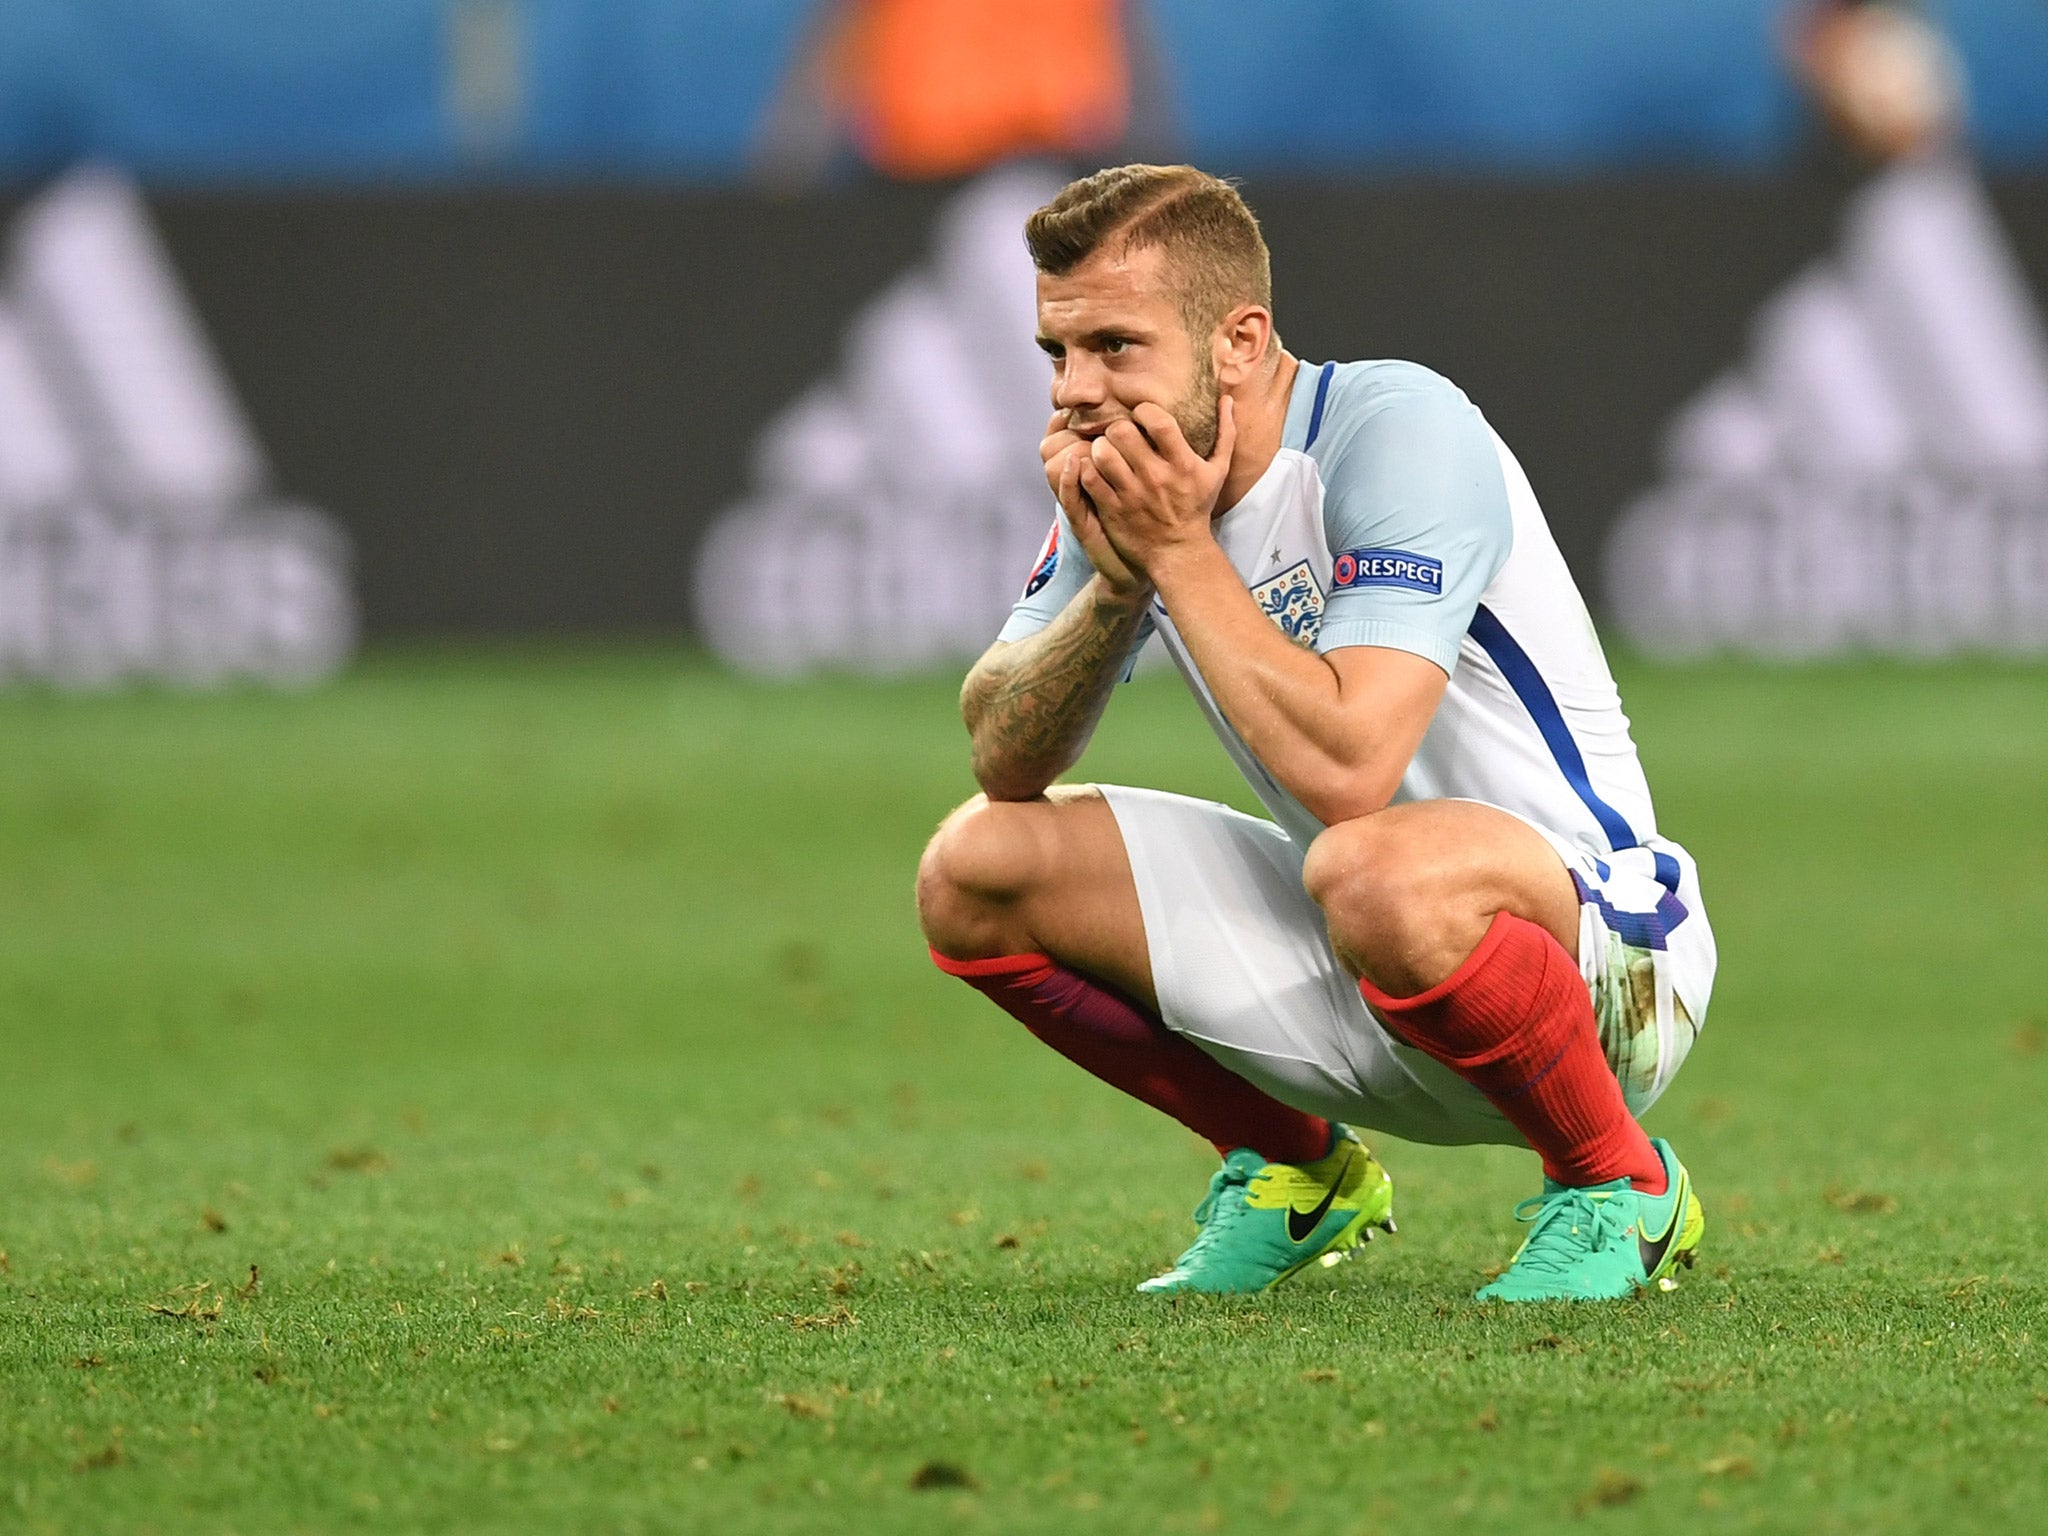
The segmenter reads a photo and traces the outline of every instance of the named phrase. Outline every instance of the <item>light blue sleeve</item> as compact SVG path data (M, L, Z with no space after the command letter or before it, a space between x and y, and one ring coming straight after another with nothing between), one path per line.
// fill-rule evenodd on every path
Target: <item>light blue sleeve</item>
M1025 583L1024 589L997 637L1002 642L1021 640L1044 628L1079 593L1093 575L1093 569L1062 510L1055 506L1053 524Z
M1056 509L1052 527L1029 576L1023 592L997 636L999 642L1012 642L1029 637L1048 625L1087 584L1094 570L1062 510ZM1134 673L1139 653L1156 627L1148 612L1136 636L1119 679L1128 682Z
M1324 523L1334 567L1316 647L1322 653L1360 644L1401 649L1425 657L1451 673L1481 595L1506 561L1514 540L1506 484L1490 430L1476 408L1450 382L1415 364L1369 364L1339 369L1320 432L1310 448L1325 486Z

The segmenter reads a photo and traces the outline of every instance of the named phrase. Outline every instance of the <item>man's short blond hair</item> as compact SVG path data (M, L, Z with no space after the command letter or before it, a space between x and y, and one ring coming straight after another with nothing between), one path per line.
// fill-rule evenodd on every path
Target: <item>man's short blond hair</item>
M1071 183L1026 221L1026 242L1037 269L1051 276L1064 276L1105 246L1129 250L1154 246L1162 250L1189 334L1201 339L1240 304L1271 306L1270 255L1256 218L1232 184L1192 166L1134 164L1105 169Z

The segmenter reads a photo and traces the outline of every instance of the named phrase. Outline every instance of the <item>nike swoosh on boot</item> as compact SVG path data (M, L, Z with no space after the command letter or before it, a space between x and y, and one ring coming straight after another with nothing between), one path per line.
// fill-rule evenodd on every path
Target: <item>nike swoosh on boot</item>
M1289 1207L1287 1222L1289 1239L1296 1244L1304 1243L1313 1235L1335 1200L1356 1151L1347 1152L1346 1161L1332 1181L1321 1202L1307 1213Z
M1637 1238L1640 1259L1645 1277L1653 1276L1663 1261L1681 1227L1687 1204L1687 1190L1683 1182L1671 1202L1671 1216L1663 1233L1653 1240L1643 1232L1639 1219Z

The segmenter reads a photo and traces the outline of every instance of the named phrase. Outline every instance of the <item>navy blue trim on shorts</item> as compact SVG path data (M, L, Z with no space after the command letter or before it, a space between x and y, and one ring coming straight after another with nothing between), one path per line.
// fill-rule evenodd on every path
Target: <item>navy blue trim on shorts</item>
M1676 895L1668 891L1661 895L1654 911L1648 913L1628 912L1618 909L1607 900L1604 894L1591 888L1576 870L1569 870L1582 905L1593 905L1602 915L1610 931L1621 937L1626 944L1642 949L1666 950L1669 936L1689 915L1689 911Z
M1674 895L1677 893L1681 877L1681 871L1677 859L1672 855L1659 851L1653 851L1653 864L1655 876L1658 882Z

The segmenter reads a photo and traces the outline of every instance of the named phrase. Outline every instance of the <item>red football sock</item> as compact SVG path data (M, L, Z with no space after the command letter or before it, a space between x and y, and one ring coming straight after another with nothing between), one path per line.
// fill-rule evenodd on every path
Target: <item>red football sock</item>
M1626 1177L1647 1194L1661 1194L1667 1184L1661 1161L1629 1109L1602 1049L1589 993L1572 959L1546 928L1504 911L1496 916L1477 949L1449 978L1415 997L1396 999L1362 978L1359 991L1401 1040L1448 1066L1486 1095L1539 1153L1547 1176L1566 1186L1584 1187Z
M1220 1153L1247 1146L1270 1161L1298 1164L1320 1160L1333 1145L1330 1122L1280 1103L1229 1070L1122 995L1037 953L980 960L955 960L933 952L934 964L984 993L1047 1044L1095 1076L1169 1115L1214 1144Z

